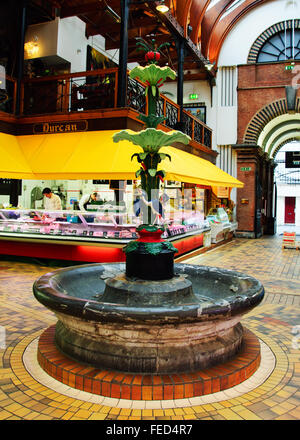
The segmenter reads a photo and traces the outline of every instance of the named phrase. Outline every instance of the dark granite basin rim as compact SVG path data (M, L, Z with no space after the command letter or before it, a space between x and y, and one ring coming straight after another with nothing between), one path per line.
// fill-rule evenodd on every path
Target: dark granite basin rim
M175 273L185 277L192 281L194 293L194 300L185 303L184 299L179 303L164 303L162 295L162 305L144 304L140 307L138 303L133 306L129 301L121 303L100 302L105 286L105 279L110 278L125 271L125 263L103 263L101 264L90 264L61 269L48 273L37 279L33 286L33 291L36 299L52 311L81 318L87 320L102 322L121 322L125 323L140 322L173 323L177 321L184 322L214 320L223 317L229 318L236 315L248 312L262 300L264 295L264 289L261 283L253 277L237 272L213 267L179 264L174 265ZM206 292L206 287L210 292L210 297Z

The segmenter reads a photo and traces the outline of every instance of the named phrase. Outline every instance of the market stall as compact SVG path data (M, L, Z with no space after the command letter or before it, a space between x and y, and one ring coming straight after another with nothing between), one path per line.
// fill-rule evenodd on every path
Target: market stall
M10 153L0 164L0 178L22 179L22 191L18 205L14 207L4 202L0 211L0 254L7 254L82 261L124 261L122 247L130 240L136 237L135 228L143 219L133 210L138 184L135 174L137 165L129 159L140 148L125 140L115 145L112 140L113 131L108 131L46 134L19 136L1 134L0 145L9 145ZM157 207L157 222L165 224L165 237L174 243L179 255L210 243L209 234L211 227L205 217L205 192L211 186L241 187L243 184L211 163L172 146L162 148L162 152L171 156L171 161L166 160L164 164L166 176L161 186L161 194L165 199L163 206L164 216ZM50 186L63 202L61 211L51 212L43 210L43 198L40 191L46 186ZM87 211L78 210L79 201L84 193L95 191L101 200L87 206ZM15 165L11 160L12 156L16 158ZM117 186L113 186L111 182L117 182Z

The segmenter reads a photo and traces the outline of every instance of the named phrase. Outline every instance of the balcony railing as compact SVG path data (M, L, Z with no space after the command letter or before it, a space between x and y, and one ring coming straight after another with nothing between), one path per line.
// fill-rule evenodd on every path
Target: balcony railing
M117 69L100 70L93 71L30 79L23 80L23 92L22 109L21 113L25 116L32 115L58 113L67 113L77 111L81 111L92 110L102 108L114 108L116 104L117 74Z
M27 78L23 80L21 94L21 115L27 116L76 112L117 108L118 68L113 68L53 76L37 78ZM212 130L196 117L183 110L183 131L198 143L211 149ZM147 99L145 95L145 85L141 82L128 77L127 96L127 106L147 115ZM180 120L180 106L161 93L157 106L157 115L165 115L164 126L174 129ZM14 112L14 107L12 103L7 111ZM15 85L11 90L14 96L16 90Z
M10 114L14 114L15 112L16 99L17 81L13 78L7 75L6 74L5 81L5 89L1 89L0 111Z
M183 110L183 121L185 124L185 133L187 134L195 141L206 146L206 147L211 148L212 142L212 130L195 116Z
M277 183L292 184L290 185L300 184L300 170L292 170L292 171L281 173L275 171L275 179ZM280 161L276 161L277 163Z

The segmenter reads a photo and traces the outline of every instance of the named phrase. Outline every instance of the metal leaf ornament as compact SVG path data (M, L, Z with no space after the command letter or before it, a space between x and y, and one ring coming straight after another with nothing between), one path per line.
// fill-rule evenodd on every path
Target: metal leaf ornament
M159 88L163 85L165 80L168 78L175 80L176 76L176 72L169 67L168 66L160 67L153 64L149 64L144 67L138 66L131 70L129 74L130 78L134 79L138 78L139 79L146 84L146 88L145 95L148 96L148 89L151 88L153 96L159 95Z
M148 98L148 115L140 115L140 119L145 123L147 128L138 132L131 130L123 130L113 135L113 141L117 142L125 140L141 147L143 152L133 154L131 160L135 157L141 166L136 173L136 178L141 178L141 184L142 190L146 193L148 202L152 203L152 195L157 200L161 181L162 183L166 175L165 170L157 170L158 164L163 160L167 158L171 160L170 154L159 153L160 148L164 146L169 146L177 142L188 144L191 138L180 131L175 130L167 132L157 129L158 124L165 120L165 116L157 116L156 112L158 99L160 94L159 90L167 78L176 79L176 72L167 66L161 67L156 64L151 49L157 50L168 43L156 48L154 39L152 41L152 47L140 40L138 45L148 51L147 54L149 63L146 67L138 66L131 70L129 78L138 79L145 84L145 94ZM150 57L153 61L149 61Z
M187 145L191 138L187 135L179 131L175 130L169 132L165 132L161 130L153 128L147 128L141 131L137 132L130 130L123 130L113 135L113 141L118 142L123 140L127 140L131 142L135 145L139 145L143 148L144 152L150 153L154 153L158 152L161 147L165 146L169 146L176 142L181 142Z

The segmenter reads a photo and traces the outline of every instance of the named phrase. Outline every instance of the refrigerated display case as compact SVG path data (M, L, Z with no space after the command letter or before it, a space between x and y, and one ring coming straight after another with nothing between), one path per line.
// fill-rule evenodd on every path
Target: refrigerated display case
M94 210L86 211L72 211L68 210L56 211L51 211L32 209L0 209L0 254L4 254L54 259L101 262L124 261L126 256L121 249L130 241L137 238L136 228L139 224L140 220L134 216L129 216L126 211L106 207L106 209L93 205ZM199 247L203 246L203 232L210 233L209 223L194 215L185 217L180 224L174 220L165 225L164 238L171 241L178 250L177 256Z
M218 207L214 208L211 208L208 213L207 217L206 217L209 223L211 230L211 243L218 243L222 241L227 240L233 233L233 231L237 229L237 222L230 222L228 215L223 207Z

